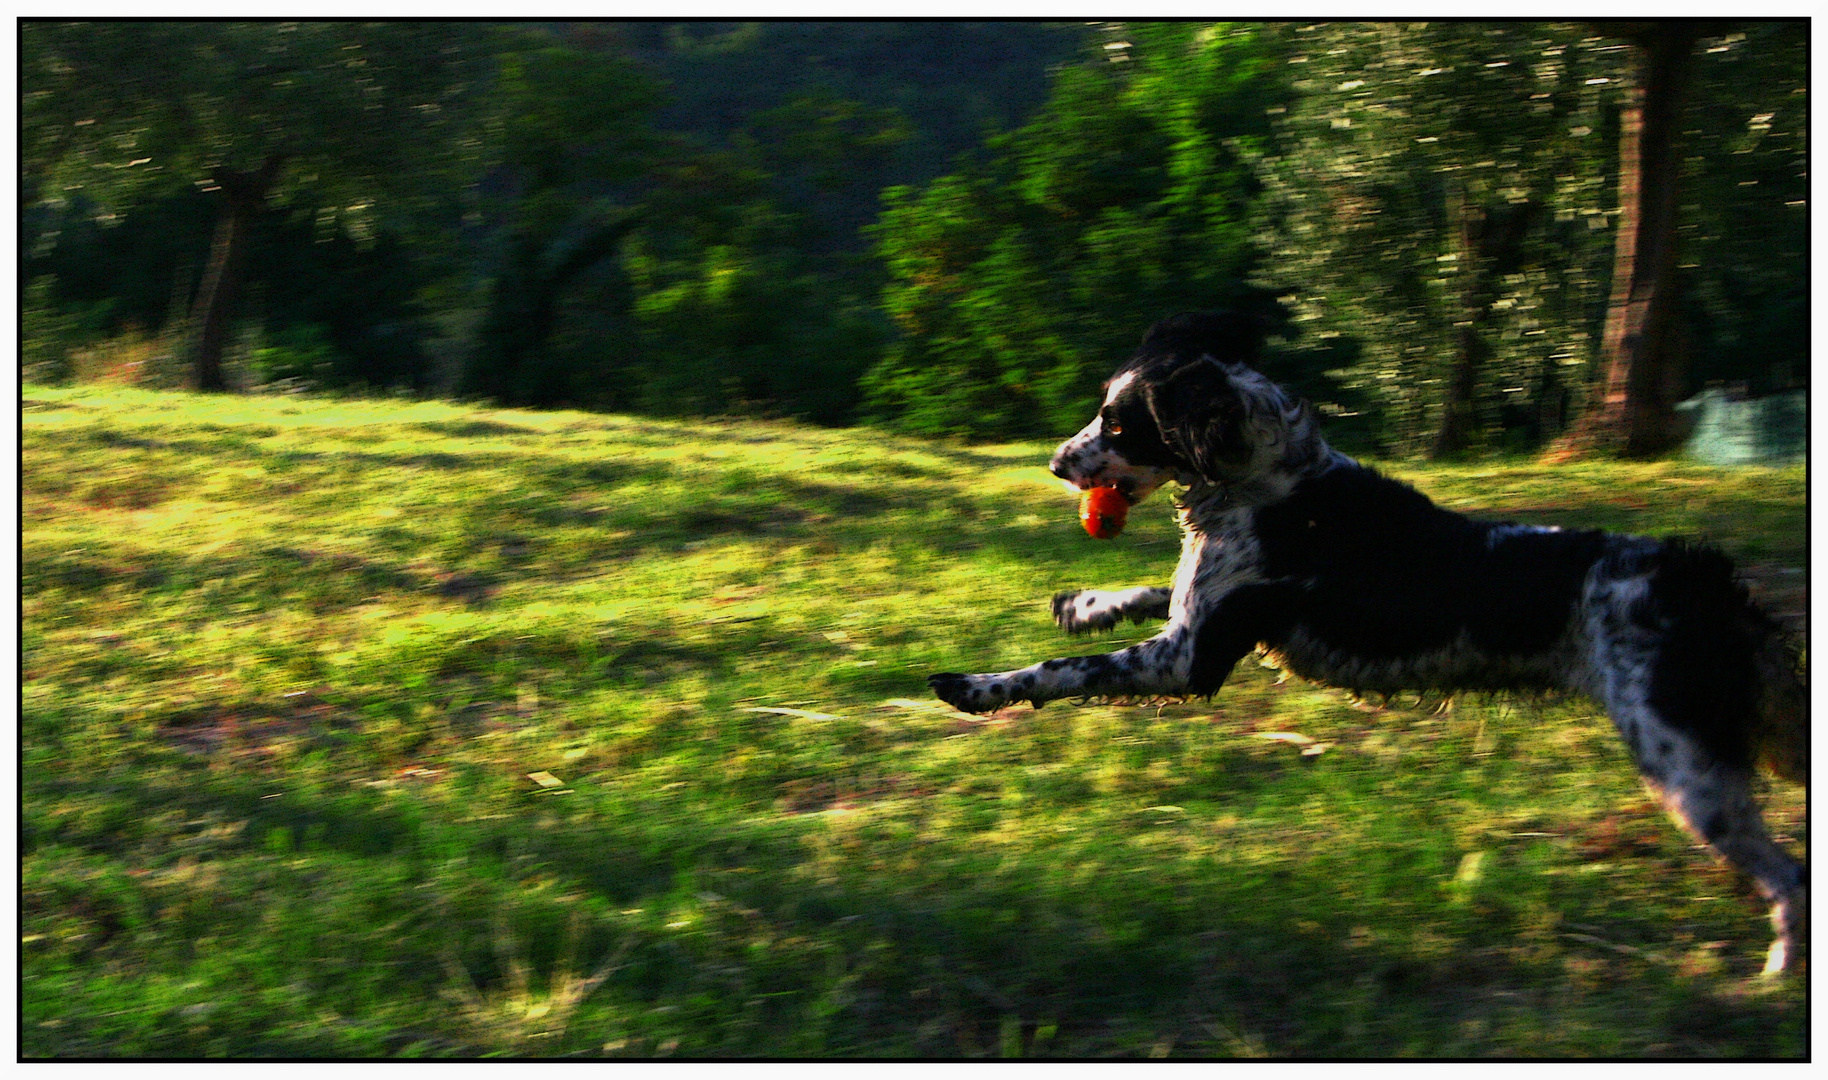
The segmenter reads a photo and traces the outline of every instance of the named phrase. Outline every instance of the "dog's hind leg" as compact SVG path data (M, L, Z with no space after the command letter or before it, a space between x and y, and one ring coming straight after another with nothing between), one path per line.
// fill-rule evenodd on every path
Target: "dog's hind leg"
M1807 871L1769 836L1751 791L1752 768L1723 760L1692 735L1668 724L1655 708L1634 693L1616 693L1608 703L1612 718L1631 749L1646 785L1681 826L1750 878L1769 904L1776 937L1767 955L1765 974L1775 974L1793 965L1805 940L1807 912Z
M1805 940L1808 896L1806 869L1770 838L1752 795L1751 782L1760 736L1760 707L1772 704L1758 688L1757 638L1734 621L1746 601L1732 584L1723 556L1666 546L1625 550L1596 568L1587 590L1589 651L1585 687L1602 700L1650 788L1679 823L1749 877L1770 904L1776 938L1767 956L1766 974L1792 967Z
M1749 771L1717 765L1698 773L1690 771L1677 772L1660 784L1646 776L1647 784L1684 828L1749 876L1771 906L1771 919L1776 936L1766 956L1765 975L1781 972L1794 964L1805 939L1807 914L1807 870L1774 842L1766 829L1751 793Z
M1056 594L1052 602L1053 617L1062 630L1073 635L1114 627L1125 619L1135 622L1167 618L1170 612L1171 590L1165 587L1137 587L1123 590L1097 590L1067 591Z

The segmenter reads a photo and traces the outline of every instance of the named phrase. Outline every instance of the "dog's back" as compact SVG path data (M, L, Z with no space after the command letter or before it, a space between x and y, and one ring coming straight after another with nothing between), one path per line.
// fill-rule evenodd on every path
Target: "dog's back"
M1555 689L1567 687L1578 659L1573 650L1584 583L1611 538L1595 530L1560 530L1481 521L1441 508L1411 487L1354 462L1301 481L1285 500L1256 508L1251 524L1264 578L1300 584L1290 598L1292 640L1277 641L1299 675L1357 691Z

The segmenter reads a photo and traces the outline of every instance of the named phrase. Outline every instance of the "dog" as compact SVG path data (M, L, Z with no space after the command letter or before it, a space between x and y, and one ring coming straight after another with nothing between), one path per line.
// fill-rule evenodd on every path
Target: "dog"
M1768 974L1793 965L1803 941L1807 908L1806 869L1769 837L1751 792L1754 763L1806 786L1808 755L1806 688L1776 623L1753 605L1724 554L1697 544L1598 531L1488 522L1464 517L1333 449L1322 439L1314 411L1253 368L1265 334L1256 317L1220 312L1178 314L1151 327L1136 354L1107 382L1098 414L1054 453L1049 470L1078 489L1114 486L1132 506L1171 480L1187 489L1176 502L1183 547L1171 586L1063 593L1053 599L1053 618L1069 635L1111 627L1122 621L1167 620L1155 636L1118 652L1056 659L997 674L933 674L928 682L939 698L961 711L980 714L1019 701L1211 697L1243 656L1259 650L1272 665L1319 683L1366 695L1413 691L1567 691L1585 694L1605 707L1651 790L1680 824L1751 878L1770 905L1776 936L1767 956Z

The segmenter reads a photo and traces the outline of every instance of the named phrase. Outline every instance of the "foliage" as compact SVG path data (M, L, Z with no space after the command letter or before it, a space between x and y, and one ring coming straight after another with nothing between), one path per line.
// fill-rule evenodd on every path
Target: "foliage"
M768 243L769 233L787 226L765 203L751 208L752 217L714 244L675 243L670 252L661 247L667 237L635 253L629 262L637 280L654 283L636 301L636 313L650 357L631 403L643 411L667 415L759 411L788 414L822 423L842 423L852 419L858 379L885 337L878 318L838 282L818 274L786 246Z
M56 385L68 380L72 372L71 354L101 337L101 326L110 305L104 302L80 309L58 304L54 292L57 281L54 276L46 274L33 278L23 294L20 312L21 368L26 380Z
M32 22L22 23L25 146L24 170L29 197L57 204L75 189L93 194L94 201L120 213L150 189L184 188L222 168L251 170L271 155L284 154L292 164L274 197L283 202L308 202L359 236L368 232L382 197L449 178L444 167L458 152L459 107L476 74L482 35L463 24L443 22Z
M1055 589L1162 581L1177 547L1165 505L1141 505L1118 541L1087 540L1036 443L968 450L856 431L272 396L227 399L85 387L31 390L22 419L20 1035L24 1056L817 1056L1796 1057L1808 1053L1807 980L1752 989L1770 931L1756 897L1661 817L1608 723L1588 701L1457 700L1448 711L1355 709L1346 698L1244 664L1214 702L1151 708L1057 705L966 719L924 698L923 675L1111 648L1111 639L1062 640L1046 614ZM1539 523L1701 533L1745 560L1801 565L1807 554L1805 472L1663 464L1398 468L1449 506ZM1805 793L1780 784L1766 798L1774 830L1807 846Z
M231 340L324 332L333 356L320 386L382 386L667 415L765 414L988 439L1057 433L1082 422L1098 382L1158 316L1234 303L1292 320L1264 364L1331 415L1342 436L1389 451L1533 449L1569 425L1592 397L1613 252L1623 48L1601 25L1548 22L1217 23L819 22L28 22L22 23L22 277L38 281L27 348L34 377L62 378L56 334L223 336L207 302L226 224L224 180L283 163L248 233L249 284ZM1681 284L1691 388L1720 381L1770 391L1806 381L1806 23L1741 21L1701 43L1684 123Z
M444 202L440 190L460 183L465 167L465 105L484 56L487 33L468 24L415 22L28 22L22 24L25 153L22 171L35 257L52 258L66 229L96 247L110 246L85 220L110 230L125 218L142 238L148 231L193 252L151 252L124 259L130 270L101 284L146 306L149 291L176 309L191 306L198 333L198 378L208 385L216 379L226 322L234 311L246 265L270 268L249 256L269 204L286 207L317 241L340 233L360 249L372 246L383 234L383 206L395 231L413 231L413 214ZM397 310L369 303L337 320L350 353L366 361L362 381L420 383L420 361L412 355L417 328ZM205 257L195 230L199 221L213 220L215 236ZM285 291L286 278L255 273ZM321 292L303 304L335 303ZM349 323L359 313L370 316L359 328Z
M855 266L868 245L860 229L877 218L884 187L925 182L946 169L957 155L975 149L986 135L1018 126L1044 101L1050 67L1076 57L1088 35L1083 24L991 21L795 21L729 22L714 21L617 23L612 31L634 56L654 66L668 82L672 101L661 112L660 124L716 150L754 149L769 177L770 198L786 213L799 219L822 272L874 272L869 260Z
M1527 448L1553 435L1580 413L1595 378L1612 256L1618 105L1624 46L1584 23L1321 24L1289 29L1285 45L1298 92L1279 124L1277 152L1263 158L1266 282L1290 290L1298 322L1321 340L1346 344L1351 361L1339 372L1348 385L1370 399L1384 445L1399 452L1421 448L1435 433L1467 326L1478 339L1478 432L1495 445ZM1754 360L1734 339L1742 334L1793 357L1801 278L1735 244L1743 241L1787 251L1803 241L1800 201L1796 135L1757 138L1781 114L1780 131L1796 131L1800 25L1751 23L1746 31L1707 41L1684 125L1695 190L1682 200L1691 289L1710 298L1687 328L1696 360L1693 386L1731 366L1768 386L1769 359ZM1468 247L1462 226L1471 213L1486 243ZM1752 279L1762 280L1770 298L1749 300ZM1729 84L1758 85L1755 101ZM1504 243L1491 244L1494 228L1511 233Z
M1350 340L1354 360L1342 375L1380 417L1380 438L1394 450L1418 449L1436 431L1462 328L1474 326L1481 356L1476 385L1483 432L1526 426L1534 436L1559 424L1571 389L1585 383L1579 372L1593 361L1610 255L1608 167L1616 136L1607 132L1606 91L1620 75L1608 46L1576 26L1514 23L1334 24L1295 28L1287 35L1288 59L1299 93L1279 122L1278 153L1262 161L1268 192L1262 210L1272 257L1265 276L1289 287L1298 322L1320 339ZM1512 233L1506 242L1468 245L1464 236L1476 225Z
M524 48L501 55L491 125L492 170L485 182L479 224L491 253L492 282L475 349L465 366L460 391L543 406L565 401L602 402L606 371L547 349L561 295L574 279L615 253L633 223L634 188L650 166L659 144L648 117L660 98L654 77L611 56L562 45L545 45L537 37Z
M1242 154L1267 132L1263 112L1278 90L1260 34L1250 29L1169 24L1133 27L1099 59L1058 72L1047 104L1030 124L987 143L990 159L920 189L890 188L878 237L891 279L882 302L902 336L864 384L875 415L902 429L932 433L1035 434L1075 427L1089 411L1098 383L1149 322L1173 311L1251 302L1254 293L1243 283L1254 262L1246 218L1253 184Z
M249 364L252 381L257 385L280 383L309 387L332 381L340 359L336 348L322 328L311 324L302 324L287 328L273 335L253 351Z
M568 167L567 181L544 176L508 183L485 217L518 222L529 190L551 191L568 209L600 224L568 224L569 237L510 224L497 229L490 243L505 251L464 388L510 401L587 404L668 414L770 411L834 424L852 419L859 376L880 352L886 329L870 298L880 276L853 254L861 207L873 203L883 170L894 170L902 148L923 140L898 109L844 97L842 78L807 79L804 65L783 63L797 24L767 24L715 38L715 27L671 28L566 27L560 49L580 77L505 82L503 176L527 175L532 161L569 160L622 136L593 134L594 116L624 132L659 117L639 147L624 143L615 170ZM563 283L550 283L550 269L599 229L628 224L612 249ZM565 139L531 154L514 148L514 115L546 114L545 128L564 131ZM600 193L611 174L633 181L617 189L629 217L607 214ZM671 104L655 93L654 73L672 73ZM834 32L837 43L871 36L863 27ZM704 69L707 47L719 68L714 82ZM585 71L616 84L592 90ZM706 101L719 87L737 100ZM551 321L527 313L551 306ZM573 97L599 110L572 108Z
M823 263L811 248L809 221L784 209L771 190L771 176L752 150L716 151L696 147L663 172L649 200L649 213L624 254L623 266L634 291L633 310L643 352L627 401L641 410L664 415L754 413L790 414L826 424L852 420L858 376L879 350L883 331L852 276Z
M247 304L248 324L276 335L300 326L321 329L334 345L335 361L312 379L319 386L429 387L435 380L423 297L434 285L442 269L409 229L384 222L369 240L358 240L305 208L295 208L270 220L251 241L250 262L257 271ZM201 272L214 210L209 196L192 191L170 194L139 204L127 215L101 216L86 199L75 198L57 222L56 239L25 258L30 272L45 280L46 313L94 325L96 333L123 333L135 326L179 340L185 336L188 303Z
M1807 148L1807 90L1808 27L1799 21L1747 23L1704 46L1692 90L1683 185L1687 224L1682 266L1687 305L1691 383L1697 386L1713 382L1745 383L1753 392L1774 392L1807 383L1808 370L1809 255Z

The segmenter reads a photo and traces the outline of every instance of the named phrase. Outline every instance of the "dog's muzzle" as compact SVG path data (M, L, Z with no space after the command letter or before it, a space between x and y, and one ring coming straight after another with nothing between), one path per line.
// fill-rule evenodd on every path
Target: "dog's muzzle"
M1072 487L1082 491L1097 487L1115 487L1129 504L1133 505L1141 501L1172 477L1171 473L1163 470L1132 465L1110 450L1100 437L1082 434L1066 441L1058 448L1050 461L1049 471Z

